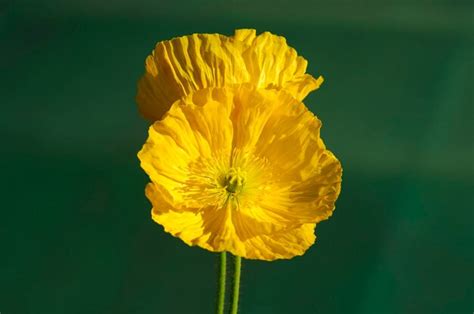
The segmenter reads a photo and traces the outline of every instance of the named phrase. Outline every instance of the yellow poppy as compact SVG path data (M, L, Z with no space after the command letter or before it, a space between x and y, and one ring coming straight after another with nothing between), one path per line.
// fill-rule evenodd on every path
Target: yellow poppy
M159 42L152 53L146 60L146 71L138 84L138 90L136 98L140 111L144 117L152 121L160 119L173 103L183 97L203 88L231 86L237 84L249 83L258 88L279 89L285 90L298 100L303 100L308 93L318 88L323 81L322 77L315 78L306 73L307 61L297 54L295 50L287 45L285 38L265 32L257 36L255 29L237 29L234 35L230 37L218 34L196 34L175 38L171 40Z
M146 194L153 206L152 217L158 223L164 226L165 230L190 245L196 245L214 252L228 251L237 256L263 260L286 259L302 254L315 242L314 229L317 223L330 217L340 190L342 170L340 163L331 152L327 150L320 136L321 122L289 90L257 88L254 83L221 87L200 88L177 100L161 120L155 122L149 129L149 136L138 156L151 181L146 188ZM243 44L256 38L242 39Z

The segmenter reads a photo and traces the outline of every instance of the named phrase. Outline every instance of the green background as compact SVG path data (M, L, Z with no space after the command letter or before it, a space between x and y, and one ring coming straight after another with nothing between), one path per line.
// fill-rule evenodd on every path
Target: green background
M230 35L235 28L249 27L280 34L309 61L309 73L326 77L323 86L304 101L323 121L322 137L344 165L343 187L334 216L317 227L318 242L302 257L276 262L244 261L240 313L470 313L474 310L473 119L473 1L324 2L304 1L188 1L45 1L22 0L0 4L0 130L1 134L0 307L1 314L46 313L213 313L214 306L217 256L198 248L189 248L150 220L150 205L143 195L147 177L140 168L136 155L147 135L147 122L140 118L135 103L136 82L144 70L144 59L158 41L196 32L215 32Z

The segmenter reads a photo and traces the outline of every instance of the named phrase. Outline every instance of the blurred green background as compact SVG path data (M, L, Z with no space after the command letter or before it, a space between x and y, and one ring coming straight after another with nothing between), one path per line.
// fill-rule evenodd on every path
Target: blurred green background
M322 88L307 98L306 103L324 122L322 134L329 148L337 155L344 165L343 189L334 216L317 227L318 242L302 257L276 262L244 261L240 313L471 313L474 309L474 231L473 29L473 1L413 1L381 2L375 0L354 2L280 1L97 1L0 1L0 130L1 134L0 307L1 314L138 313L212 313L214 308L217 256L198 248L189 248L150 220L150 206L143 193L147 178L140 168L136 155L147 135L147 122L140 118L135 103L136 82L144 70L144 59L158 41L196 32L215 32L231 35L235 28L254 28L282 35L309 61L309 73L326 77Z

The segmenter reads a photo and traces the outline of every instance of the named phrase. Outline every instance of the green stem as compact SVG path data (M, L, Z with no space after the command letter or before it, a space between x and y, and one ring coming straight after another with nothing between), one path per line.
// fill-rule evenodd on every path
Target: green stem
M235 256L234 272L233 283L233 293L232 297L231 314L237 314L238 312L239 294L240 286L241 266L241 257L239 256Z
M220 253L220 265L219 269L218 288L217 307L216 312L218 314L223 314L224 312L225 295L226 285L226 253L225 251Z

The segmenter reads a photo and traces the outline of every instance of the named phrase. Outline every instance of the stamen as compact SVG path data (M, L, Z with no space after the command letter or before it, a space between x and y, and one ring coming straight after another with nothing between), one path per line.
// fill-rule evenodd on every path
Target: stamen
M235 194L240 192L245 184L246 178L246 173L239 168L241 167L236 167L238 168L231 168L224 177L222 181L222 185L226 190L228 193Z

